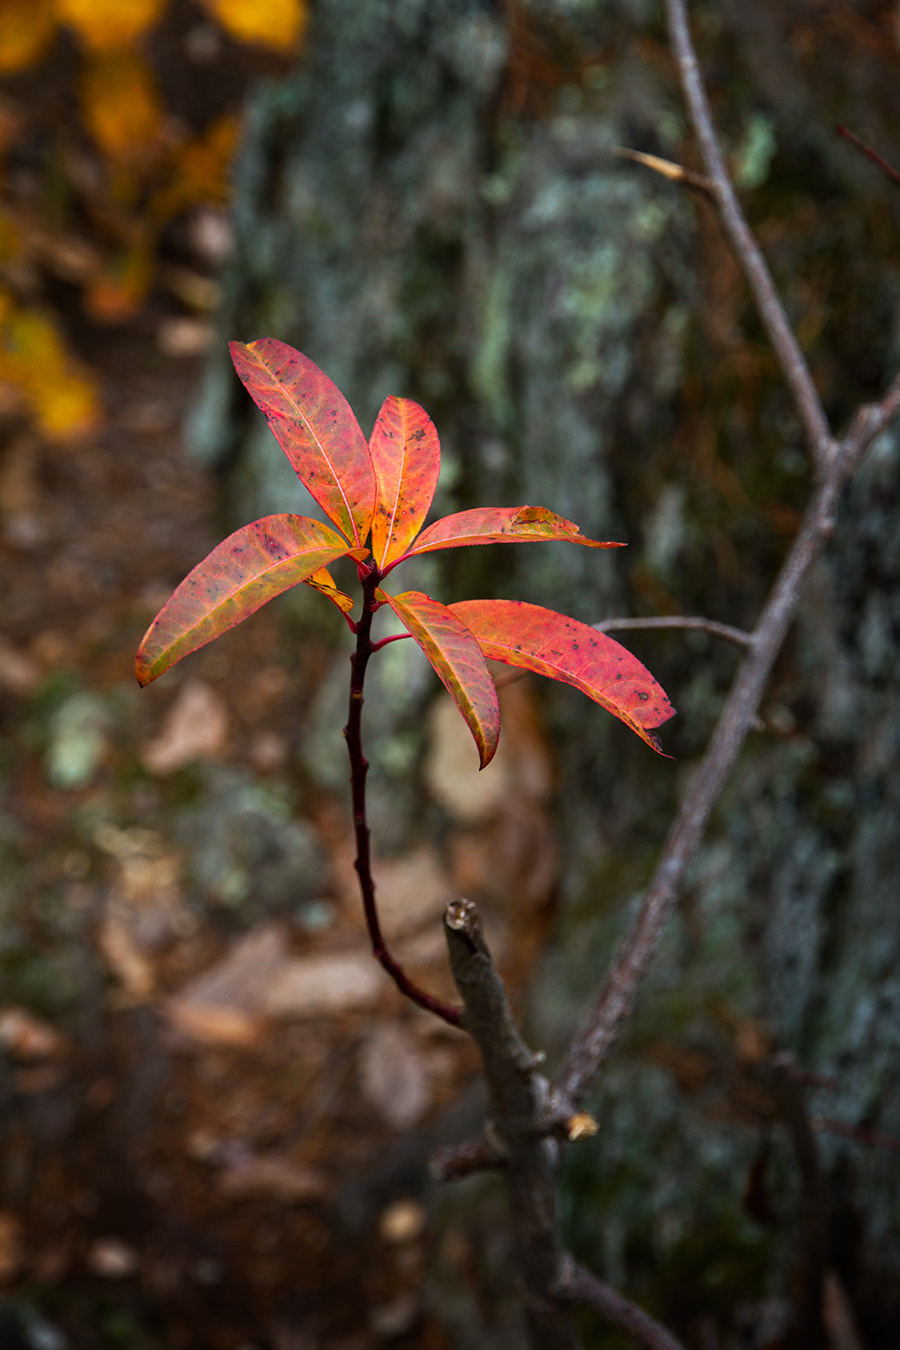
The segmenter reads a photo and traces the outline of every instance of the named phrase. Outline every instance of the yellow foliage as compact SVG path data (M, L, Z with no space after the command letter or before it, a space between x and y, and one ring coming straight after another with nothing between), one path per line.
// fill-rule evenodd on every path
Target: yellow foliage
M167 0L52 0L59 21L73 28L88 47L100 50L126 47L144 34L156 21L166 6Z
M137 166L152 159L158 150L162 123L162 109L154 77L143 58L136 52L125 50L94 52L86 59L80 80L80 104L86 127L105 154L115 163Z
M51 0L0 0L0 73L9 73L25 68L39 59L54 33L56 24Z
M230 196L229 172L240 129L240 121L236 115L225 114L210 125L207 130L195 139L184 142L173 154L170 166L171 179L151 197L147 207L147 217L160 223L167 221L179 212L198 203L226 204Z
M305 0L204 0L207 8L220 24L240 42L264 45L283 52L289 52L298 44L306 27L308 12Z
M53 320L37 310L18 305L8 292L0 291L0 383L21 394L42 433L52 439L64 439L83 434L92 429L99 422L99 406L94 382L70 355Z

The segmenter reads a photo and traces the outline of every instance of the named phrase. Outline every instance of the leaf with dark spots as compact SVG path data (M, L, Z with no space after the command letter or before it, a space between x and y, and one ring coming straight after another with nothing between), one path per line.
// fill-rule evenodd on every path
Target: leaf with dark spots
M582 535L578 525L544 508L525 506L509 508L477 508L448 516L432 524L419 537L406 556L442 549L496 543L564 541L573 542L594 548L616 548L624 546L618 543L595 541Z
M476 637L486 657L538 673L574 686L619 718L656 751L662 753L659 739L652 730L672 717L675 711L663 690L638 659L612 639L595 632L591 627L534 604L502 600L469 600L449 607Z
M271 599L320 571L338 558L347 555L361 561L369 550L350 548L346 540L322 523L298 515L277 515L264 518L241 528L218 545L183 581L149 627L138 651L136 669L139 684L146 685L175 663L244 619Z
M369 533L375 501L375 474L366 441L351 408L336 386L310 359L283 343L266 337L248 345L233 341L229 346L236 371L262 413L301 481L336 526L356 545L364 544Z

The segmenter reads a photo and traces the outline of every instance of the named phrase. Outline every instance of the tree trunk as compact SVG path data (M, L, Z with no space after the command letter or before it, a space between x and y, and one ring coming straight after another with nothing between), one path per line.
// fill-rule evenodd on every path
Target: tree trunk
M592 537L628 539L628 551L482 549L425 559L409 582L446 599L496 594L529 599L595 621L616 613L696 612L749 626L810 487L797 432L730 256L705 201L611 153L621 144L690 164L693 153L663 37L641 4L494 6L474 0L319 0L300 72L257 96L237 170L236 245L221 336L278 336L302 348L340 385L368 431L385 394L413 396L433 415L443 446L440 510L529 502L574 518ZM790 1332L792 1290L812 1257L803 1237L804 1190L785 1125L760 1087L758 1068L773 1043L837 1085L804 1088L809 1116L900 1137L900 833L898 821L900 436L882 436L850 491L763 710L765 725L744 752L640 1008L596 1095L601 1133L572 1156L565 1199L568 1246L684 1334L758 1346ZM897 359L899 188L833 133L842 120L898 161L888 133L900 113L900 51L875 7L824 4L813 23L776 5L697 5L693 16L726 148L836 426L860 397L879 393ZM558 1051L597 981L653 861L681 785L701 750L736 660L731 649L702 633L624 637L660 678L681 713L663 739L678 762L660 760L568 690L547 691L546 716L560 740L560 829L568 857L556 936L534 990L532 1035ZM851 1299L866 1345L888 1348L900 1337L900 1168L889 1149L816 1129L826 1219L825 1261ZM217 355L193 421L197 451L223 468L235 516L303 507L288 465ZM375 817L395 845L411 827L419 794L387 749L399 725L411 726L428 688L382 700L382 730L374 754ZM321 729L341 722L323 705L310 727L308 770L331 784L344 778L343 745Z

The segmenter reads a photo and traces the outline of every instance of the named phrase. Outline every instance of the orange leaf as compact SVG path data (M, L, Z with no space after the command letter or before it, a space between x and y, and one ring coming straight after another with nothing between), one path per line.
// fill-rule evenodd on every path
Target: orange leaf
M230 348L236 371L267 420L270 427L297 474L317 502L340 530L358 546L365 542L371 523L376 492L375 476L368 447L350 406L332 381L311 360L278 340L265 338L248 345L232 341Z
M420 406L411 400L391 396L386 399L378 415L369 445L378 487L375 511L372 523L372 552L377 565L381 570L400 557L421 528L431 504L440 471L440 448L437 433L430 418Z
M25 68L38 60L51 40L56 28L55 18L50 0L3 0L0 24L0 73L7 74Z
M500 711L495 686L478 643L465 625L450 609L420 592L412 591L393 597L378 589L376 598L390 605L423 651L460 710L472 733L479 751L481 769L485 767L495 755L500 733Z
M342 613L348 613L354 608L354 599L338 589L327 568L323 567L305 580L305 584L318 591L324 595L335 604Z
M297 515L273 515L244 526L218 545L184 580L147 630L138 652L136 670L139 684L148 684L176 662L243 620L271 599L303 581L340 556L364 557L367 551L349 549L345 540L319 522Z
M305 0L205 0L206 6L218 21L240 42L264 45L283 52L290 52L297 44L305 30L308 14Z
M468 600L451 605L452 612L471 630L487 657L544 675L575 687L619 718L655 750L662 754L659 738L650 730L668 720L676 712L659 684L626 648L588 625L533 604L503 600Z
M54 5L59 21L75 29L87 46L96 49L120 48L132 43L151 28L165 7L167 0L54 0Z
M517 508L477 508L448 516L432 524L419 537L406 556L442 549L493 543L563 540L597 548L623 547L619 543L594 541L582 535L578 526L544 508L525 506Z

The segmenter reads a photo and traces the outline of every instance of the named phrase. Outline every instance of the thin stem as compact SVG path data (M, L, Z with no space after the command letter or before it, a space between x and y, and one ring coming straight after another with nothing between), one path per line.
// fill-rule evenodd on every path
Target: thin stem
M411 633L406 632L388 636L372 644L371 651L375 653L391 643L411 637Z
M592 624L595 630L605 633L632 630L677 629L700 631L722 638L746 650L752 647L754 639L752 634L744 630L698 616L659 616L642 618L616 618Z
M382 578L377 570L373 569L361 576L363 591L363 610L357 625L357 646L351 658L351 676L348 721L344 732L350 760L353 820L357 852L355 866L359 879L365 915L374 955L393 980L400 991L419 1006L433 1013L451 1025L460 1026L461 1011L422 989L412 981L389 951L382 933L376 903L374 882L371 871L370 833L366 813L366 778L369 765L362 751L361 724L365 675L369 659L378 645L371 642L372 619L377 606L373 593Z
M569 1253L565 1253L561 1265L561 1273L554 1292L562 1299L587 1305L592 1308L644 1350L684 1350L683 1344L665 1327L615 1289L578 1263Z
M803 427L813 460L820 471L827 465L834 451L834 441L811 372L789 323L764 257L747 224L729 175L713 123L709 105L689 31L685 0L665 0L670 40L678 67L683 92L701 148L704 163L721 221L749 285L760 318L774 349Z
M836 129L838 134L863 154L894 182L900 185L900 172L880 155L871 147L857 137L844 126L839 124Z

